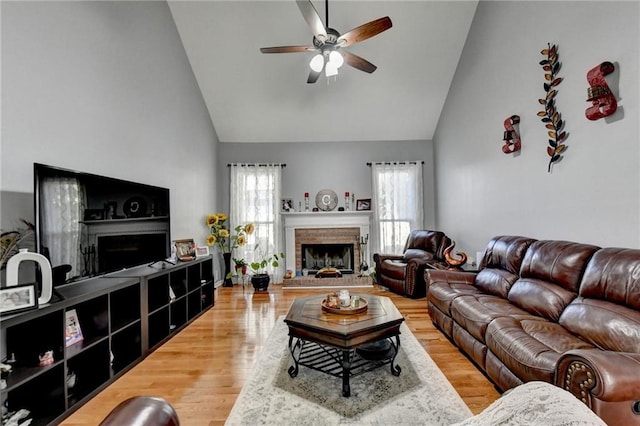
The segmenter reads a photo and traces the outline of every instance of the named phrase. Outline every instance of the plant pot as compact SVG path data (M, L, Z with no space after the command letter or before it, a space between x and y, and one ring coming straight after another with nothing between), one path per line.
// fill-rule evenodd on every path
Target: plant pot
M225 252L223 253L224 265L224 277L223 287L233 287L233 284L229 272L230 274L231 253L229 252Z
M267 290L270 280L270 276L267 274L254 274L251 278L251 282L254 288L254 290L259 291L263 291Z

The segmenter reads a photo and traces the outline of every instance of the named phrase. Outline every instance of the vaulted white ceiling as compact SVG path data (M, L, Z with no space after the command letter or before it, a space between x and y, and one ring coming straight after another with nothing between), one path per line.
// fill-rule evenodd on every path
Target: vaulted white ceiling
M261 54L260 47L312 44L312 34L294 0L268 1L176 1L168 1L178 30L216 131L221 142L304 142L428 140L432 138L472 21L478 1L388 0L384 1L336 0L329 1L329 26L343 33L380 17L389 16L393 24L391 29L350 47L349 51L366 59L378 67L374 73L368 74L346 65L341 68L337 78L327 79L324 75L314 84L306 84L312 53ZM325 23L325 2L314 0L313 4Z

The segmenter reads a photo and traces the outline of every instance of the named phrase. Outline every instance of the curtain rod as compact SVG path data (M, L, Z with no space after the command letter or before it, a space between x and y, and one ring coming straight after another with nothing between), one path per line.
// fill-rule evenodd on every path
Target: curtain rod
M406 162L403 161L399 162L377 162L373 163L371 162L367 162L366 165L370 167L371 166L374 164L379 165L388 165L407 164L416 164L421 163L419 164L424 164L424 161L419 161L421 162L415 161L410 161Z
M276 164L261 163L257 164L250 164L234 163L232 164L230 163L226 166L229 167L235 166L242 167L260 167L275 166L286 167L286 163Z

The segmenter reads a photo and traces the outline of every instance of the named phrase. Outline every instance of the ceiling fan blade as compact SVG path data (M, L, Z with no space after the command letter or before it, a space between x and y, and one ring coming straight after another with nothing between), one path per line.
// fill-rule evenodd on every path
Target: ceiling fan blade
M325 28L315 8L310 0L295 0L305 20L311 29L314 36L319 40L323 42L327 40L327 33Z
M344 59L345 63L355 68L368 73L373 73L377 68L376 66L361 57L349 52L345 50L340 50L341 53Z
M307 81L308 84L311 84L316 82L321 74L322 74L322 70L317 72L313 70L311 70Z
M389 17L384 17L367 23L355 28L339 37L336 44L342 47L346 47L365 40L374 36L392 27L392 23Z
M268 47L260 48L261 53L292 53L301 52L314 51L317 49L313 46L279 46L275 47Z

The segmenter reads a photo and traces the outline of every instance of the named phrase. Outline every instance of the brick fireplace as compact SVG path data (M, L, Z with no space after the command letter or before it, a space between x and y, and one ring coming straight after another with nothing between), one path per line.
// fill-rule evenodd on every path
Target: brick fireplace
M313 271L325 266L332 266L342 270L343 273L356 272L360 257L360 250L358 242L360 235L360 228L302 228L295 230L295 270L300 271L305 267L310 270ZM306 265L302 265L303 252L303 248L307 248L307 256L310 248L304 246L310 246L318 257L315 268L308 260ZM339 246L349 246L352 254L351 259L341 259L340 262L335 262L335 254L336 250L344 251ZM349 260L354 263L349 264Z
M299 275L302 269L302 244L353 244L353 254L354 264L352 269L354 273L359 273L360 255L360 247L358 243L361 236L369 236L371 211L347 211L343 212L294 212L282 213L285 231L285 241L286 269L293 270ZM368 246L367 247L366 259L369 259Z

